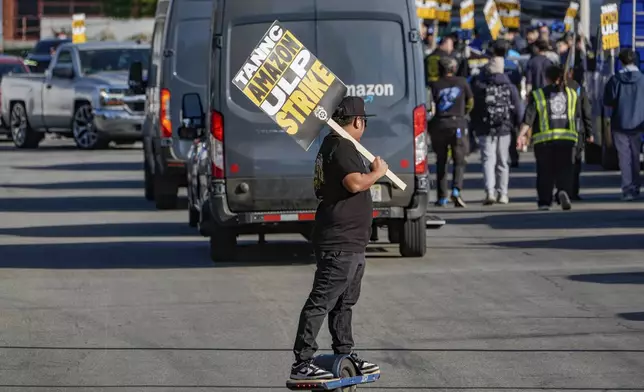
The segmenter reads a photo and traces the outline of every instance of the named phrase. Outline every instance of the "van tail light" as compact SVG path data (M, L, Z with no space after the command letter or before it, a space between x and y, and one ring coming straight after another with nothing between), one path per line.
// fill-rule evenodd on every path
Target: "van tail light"
M215 179L224 179L224 152L223 117L220 112L212 111L211 116L210 128L213 139L212 173Z
M425 174L427 171L427 156L428 152L427 141L427 134L426 130L427 126L426 108L425 105L420 105L415 108L413 112L414 143L415 151L414 157L415 169L415 174Z
M170 112L170 99L171 95L169 90L164 88L160 92L160 119L161 133L163 138L172 138L172 128Z

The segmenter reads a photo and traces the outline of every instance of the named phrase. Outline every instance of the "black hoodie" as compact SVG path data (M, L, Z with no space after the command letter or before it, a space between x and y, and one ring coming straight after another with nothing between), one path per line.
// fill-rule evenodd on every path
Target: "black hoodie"
M486 72L485 76L477 79L473 87L473 92L475 100L474 109L471 116L472 126L477 135L484 136L489 135L491 131L483 122L483 117L487 111L487 106L485 98L485 90L488 85L507 85L510 89L510 101L505 104L511 105L511 117L510 121L499 129L497 129L495 134L499 136L507 135L515 131L523 116L523 108L517 88L512 83L506 74L500 74L498 73L490 74Z

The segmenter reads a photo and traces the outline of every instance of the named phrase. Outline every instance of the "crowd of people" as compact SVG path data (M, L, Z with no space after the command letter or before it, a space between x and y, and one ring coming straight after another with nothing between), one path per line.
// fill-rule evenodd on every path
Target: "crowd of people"
M467 155L480 150L485 188L483 205L510 203L508 187L510 168L519 166L519 153L532 144L536 158L538 209L548 210L555 201L565 210L570 210L573 200L581 200L579 186L583 147L593 140L593 123L589 98L583 86L588 54L588 42L584 37L566 33L554 40L547 25L539 24L528 28L524 37L515 31L506 31L496 40L485 45L476 32L465 48L460 33L451 33L438 39L432 26L425 26L421 31L425 47L425 63L428 97L431 102L431 118L428 126L432 149L436 155L437 197L436 206L443 207L453 202L456 207L467 207L462 195ZM614 132L623 174L623 199L630 200L639 196L639 155L641 139L640 128L644 121L638 117L626 124L630 112L636 110L633 103L627 107L618 104L616 94L625 96L624 90L616 87L618 83L634 86L644 85L644 79L633 64L633 52L625 49L619 57L628 74L614 76L607 88L604 105L620 109ZM450 158L453 162L452 187L448 186L447 168ZM523 64L513 59L522 55L530 58ZM631 98L644 93L643 89L629 92Z

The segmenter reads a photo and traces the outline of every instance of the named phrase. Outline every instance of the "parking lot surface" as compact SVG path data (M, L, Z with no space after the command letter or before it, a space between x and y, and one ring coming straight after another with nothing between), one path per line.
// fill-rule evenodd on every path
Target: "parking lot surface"
M89 152L77 151L69 141L48 140L36 151L17 151L9 143L0 143L0 391L230 391L283 390L292 360L291 350L299 312L310 289L315 267L301 236L267 236L268 244L260 247L252 237L244 237L240 262L214 264L208 259L208 242L187 225L187 210L157 211L144 198L141 146ZM363 389L409 391L644 390L644 200L628 203L619 201L619 174L586 166L582 181L583 202L576 203L572 211L536 211L533 157L523 153L521 167L511 172L511 205L482 207L482 178L477 156L471 156L464 193L469 209L431 209L448 222L441 230L428 230L428 253L423 259L401 259L382 231L381 242L370 245L368 264L360 300L354 311L354 333L359 353L382 367L382 379ZM331 342L325 326L319 338L320 347L328 348Z

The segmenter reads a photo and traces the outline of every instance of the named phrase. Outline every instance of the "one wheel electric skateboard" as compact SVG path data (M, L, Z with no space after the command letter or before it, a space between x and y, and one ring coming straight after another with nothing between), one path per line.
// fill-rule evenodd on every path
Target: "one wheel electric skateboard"
M335 378L323 380L297 380L289 379L286 383L287 388L291 390L325 391L329 390L339 392L352 392L357 389L357 385L374 382L380 378L380 371L366 374L361 374L358 370L358 368L349 355L321 355L314 358L314 363L318 366L332 373Z

